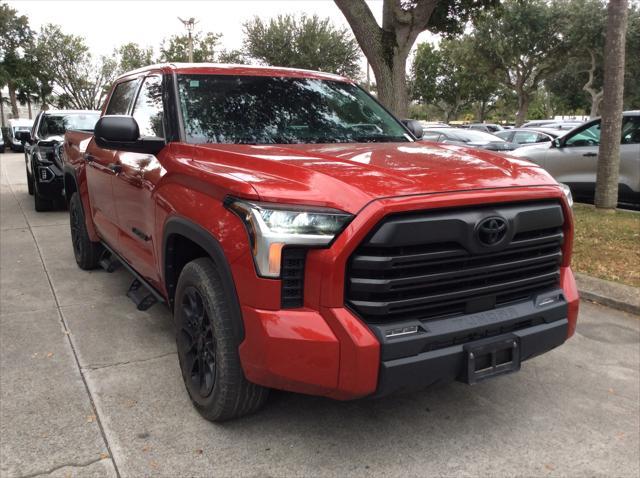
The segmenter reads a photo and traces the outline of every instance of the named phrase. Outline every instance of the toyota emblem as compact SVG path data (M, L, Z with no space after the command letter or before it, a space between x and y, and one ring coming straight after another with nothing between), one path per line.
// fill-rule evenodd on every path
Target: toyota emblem
M494 246L502 242L505 237L506 237L508 229L507 221L501 217L489 217L482 220L478 225L476 230L477 232L477 237L480 243L485 246Z

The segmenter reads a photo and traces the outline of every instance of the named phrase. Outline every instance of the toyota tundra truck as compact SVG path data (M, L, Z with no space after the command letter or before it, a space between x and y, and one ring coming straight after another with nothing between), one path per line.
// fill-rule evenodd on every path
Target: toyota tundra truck
M344 400L383 396L456 380L470 384L519 370L522 362L557 347L574 334L578 312L578 295L570 264L573 234L570 192L541 168L527 161L462 146L416 141L421 133L415 122L401 122L354 82L331 74L293 69L205 64L154 65L125 74L115 82L93 132L68 131L64 143L64 189L69 204L72 246L80 269L126 267L134 277L128 295L141 310L161 301L173 312L179 361L186 389L196 409L210 421L228 420L259 410L271 388Z

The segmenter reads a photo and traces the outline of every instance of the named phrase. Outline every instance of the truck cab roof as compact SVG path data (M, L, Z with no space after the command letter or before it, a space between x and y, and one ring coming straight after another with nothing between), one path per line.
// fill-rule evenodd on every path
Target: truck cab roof
M157 71L161 71L165 73L188 74L234 75L255 76L273 76L299 78L310 78L339 81L351 82L352 80L335 74L309 70L281 67L233 64L203 63L163 63L146 66L142 68L128 72L120 76L116 81L133 76L137 76L146 72Z

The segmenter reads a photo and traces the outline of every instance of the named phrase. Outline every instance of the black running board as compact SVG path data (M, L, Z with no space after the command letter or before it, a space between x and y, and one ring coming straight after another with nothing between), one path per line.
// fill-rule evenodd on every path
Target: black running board
M120 256L106 244L102 242L103 247L111 254L108 260L110 265L117 261L135 277L126 295L135 303L138 310L146 310L156 303L161 303L166 304L164 297L150 284L139 274Z

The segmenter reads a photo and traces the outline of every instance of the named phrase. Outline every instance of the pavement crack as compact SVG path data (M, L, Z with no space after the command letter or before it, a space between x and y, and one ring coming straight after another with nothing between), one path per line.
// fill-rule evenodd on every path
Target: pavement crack
M21 475L20 478L33 478L35 477L49 475L59 470L67 467L78 468L82 468L90 466L105 459L105 458L100 457L86 462L80 463L65 463L54 467L44 471L41 471L25 475Z
M131 364L137 363L141 363L156 360L168 356L178 354L174 350L173 352L169 352L159 355L147 358L141 359L124 361L107 364L89 364L81 367L83 370L87 370L91 371Z

